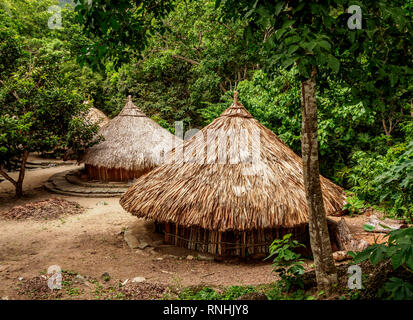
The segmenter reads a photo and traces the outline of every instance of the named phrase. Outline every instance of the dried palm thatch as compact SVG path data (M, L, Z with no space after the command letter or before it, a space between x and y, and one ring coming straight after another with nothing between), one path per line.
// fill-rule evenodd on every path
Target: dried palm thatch
M90 106L89 111L85 118L86 120L87 121L91 123L95 123L99 125L99 127L102 127L108 123L109 123L110 120L103 112L96 108Z
M238 101L235 94L234 103L210 124L184 143L169 152L163 165L143 176L122 196L120 202L124 209L137 216L156 220L158 230L164 232L166 241L194 249L214 253L244 255L246 246L250 248L249 252L265 252L271 240L295 229L304 234L308 224L308 212L303 177L302 160L271 131L257 121ZM341 188L322 176L321 181L325 207L328 214L339 211L346 201Z
M99 134L104 137L104 141L88 149L82 160L84 163L89 175L93 179L104 180L123 181L135 178L149 171L163 162L165 153L172 149L174 145L182 142L182 140L174 136L145 115L142 111L133 104L130 95L126 104L120 113L106 125L100 129Z

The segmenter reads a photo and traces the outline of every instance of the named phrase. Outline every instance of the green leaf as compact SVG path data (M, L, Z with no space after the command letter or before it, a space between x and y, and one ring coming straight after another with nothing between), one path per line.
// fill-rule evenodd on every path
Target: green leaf
M283 1L279 1L281 2L277 2L275 6L275 15L277 16L281 11L285 5L285 2Z
M407 253L406 252L406 257L405 262L407 267L412 271L413 271L413 247L410 247Z
M392 260L393 269L395 270L401 266L404 263L405 259L404 252L401 250L399 250L393 255L391 260Z
M377 247L379 245L373 245L369 247L368 248L361 252L357 253L353 260L353 263L358 264L370 258L370 257L372 253Z
M335 57L331 55L328 55L327 59L327 63L334 73L336 73L338 72L340 67L340 63L338 59Z
M301 38L297 35L295 35L290 37L289 37L284 40L285 45L287 45L287 46L295 43L299 43L300 39Z
M310 76L310 65L305 63L304 59L303 61L302 59L298 65L298 69L300 74L301 75L306 78L309 78Z
M295 57L293 58L289 58L284 60L282 64L283 69L284 68L287 68L291 66L292 64L296 62L297 58Z
M397 80L397 73L395 72L390 72L389 75L390 85L393 86L396 84Z
M375 267L376 265L387 257L386 254L387 251L385 246L378 246L373 252L370 257L370 260Z
M287 30L285 29L279 29L275 31L275 37L277 40L281 40L280 39L285 32L287 32Z
M283 24L282 29L287 29L291 27L295 22L295 20L288 20Z
M290 46L288 50L287 55L291 55L292 54L300 48L298 45L294 45Z
M374 231L375 227L372 225L368 224L364 224L363 227L364 230L368 232L370 232Z
M325 40L322 40L318 42L318 45L323 48L329 51L330 51L331 47L330 43L329 42Z

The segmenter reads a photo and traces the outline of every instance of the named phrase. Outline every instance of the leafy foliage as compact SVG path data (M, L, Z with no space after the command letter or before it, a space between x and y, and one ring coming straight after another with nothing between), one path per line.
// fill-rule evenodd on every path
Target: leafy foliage
M257 289L252 286L229 286L224 289L222 293L219 293L215 290L209 287L196 288L190 287L183 290L178 296L179 299L184 300L234 300L246 294L251 292L255 292Z
M389 280L384 286L382 291L383 293L385 292L390 293L388 297L386 297L390 300L413 300L413 284L406 282L401 279L396 277L393 277L389 279Z
M288 291L293 285L297 285L302 288L304 284L301 277L304 273L304 260L301 256L301 254L295 252L295 249L306 246L291 238L292 234L287 234L281 239L275 239L269 248L270 255L266 259L273 257L273 272L277 272L281 278L286 291Z
M397 270L402 268L407 270L412 273L413 271L413 227L402 229L393 231L386 235L388 239L387 243L374 244L363 251L358 253L349 252L353 257L353 263L357 264L369 259L374 266L383 261L390 259L392 264L393 270ZM392 276L381 291L384 293L388 293L388 299L394 299L398 300L413 299L412 284L401 279Z
M413 204L413 140L407 147L407 149L389 169L374 180L379 184L378 189L382 191L380 200L385 200L390 198L393 203L398 203L400 207L404 208L407 212L411 222L413 222L413 218L412 214L413 206L410 204Z
M349 168L346 174L352 190L362 200L379 205L389 212L389 214L401 217L406 217L411 219L411 212L413 203L411 183L412 179L411 152L411 144L400 143L389 148L384 155L359 151L354 153L351 160L356 164Z
M62 40L51 30L47 28L48 15L47 8L56 2L43 0L38 2L18 1L12 4L2 1L2 7L8 10L0 9L0 13L5 19L0 21L0 36L7 35L7 42L5 47L1 41L0 58L2 65L0 72L0 168L2 175L16 186L16 195L21 196L24 173L23 162L29 152L57 152L72 146L76 149L89 146L98 129L96 125L87 124L80 126L76 122L76 118L87 112L87 107L81 102L84 98L78 89L78 85L66 68L74 62L66 43ZM12 180L5 170L21 169L17 182ZM37 25L32 29L25 29L30 24ZM23 25L22 21L27 18L27 25Z

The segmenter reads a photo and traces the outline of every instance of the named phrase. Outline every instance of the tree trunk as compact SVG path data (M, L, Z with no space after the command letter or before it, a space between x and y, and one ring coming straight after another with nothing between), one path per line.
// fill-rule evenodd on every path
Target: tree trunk
M21 198L23 195L23 183L25 175L25 169L27 160L29 153L28 151L24 151L18 179L16 182L15 188L16 188L15 194L16 198Z
M317 135L317 114L316 91L316 69L313 67L311 78L301 83L302 121L302 155L304 180L309 218L310 243L314 259L316 277L319 290L323 290L328 294L332 293L334 286L337 282L337 271L334 264L331 245L328 230L319 174L318 146Z

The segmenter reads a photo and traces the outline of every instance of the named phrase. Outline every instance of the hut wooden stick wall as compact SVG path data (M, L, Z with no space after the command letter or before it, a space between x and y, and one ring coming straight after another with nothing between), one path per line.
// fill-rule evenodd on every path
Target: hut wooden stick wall
M280 239L285 235L290 233L293 234L293 238L306 246L301 252L307 255L311 255L311 250L310 246L308 224L304 224L291 228L273 228L243 231L234 231L218 232L196 227L187 227L169 222L170 223L155 223L155 231L164 235L164 242L197 251L222 256L236 256L243 257L268 255L269 251L269 245L276 239ZM340 246L339 240L337 237L336 222L329 220L328 225L333 251L339 250Z

